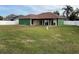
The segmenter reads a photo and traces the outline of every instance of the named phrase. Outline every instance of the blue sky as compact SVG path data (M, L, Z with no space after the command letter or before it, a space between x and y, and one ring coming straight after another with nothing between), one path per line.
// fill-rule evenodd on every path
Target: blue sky
M52 12L57 10L62 14L63 11L62 10L63 7L66 7L63 5L0 5L0 15L2 16L6 16L10 14L22 15L33 14L38 14L44 12ZM78 8L78 6L73 6L74 8Z

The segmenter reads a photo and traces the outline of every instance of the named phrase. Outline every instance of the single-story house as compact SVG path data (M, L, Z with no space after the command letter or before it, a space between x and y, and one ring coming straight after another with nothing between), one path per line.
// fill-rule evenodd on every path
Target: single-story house
M29 14L31 15L24 16L19 18L19 24L22 25L64 25L64 17L58 15L50 12L45 12L47 13L42 13L37 15Z

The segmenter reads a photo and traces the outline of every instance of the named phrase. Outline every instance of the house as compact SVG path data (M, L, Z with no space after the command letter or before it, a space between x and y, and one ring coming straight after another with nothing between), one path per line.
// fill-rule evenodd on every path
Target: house
M18 19L20 19L18 18L24 16L22 15L17 15L11 14L7 16L2 20L9 21L14 21Z
M64 17L60 16L59 16L56 14L49 12L45 12L47 13L43 13L36 15L32 14L25 16L19 18L19 24L22 25L57 25L55 26L60 25L64 25Z

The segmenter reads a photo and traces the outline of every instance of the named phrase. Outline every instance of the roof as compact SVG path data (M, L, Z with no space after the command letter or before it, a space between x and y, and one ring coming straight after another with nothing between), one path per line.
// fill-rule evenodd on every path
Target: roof
M21 18L25 18L36 19L50 19L61 18L65 18L63 17L58 15L50 12L45 12L47 13L43 13L36 15L32 14L21 17Z
M22 18L32 18L37 16L33 14L30 14L25 16L19 17Z
M63 18L58 15L50 12L49 12L45 13L42 13L38 15L38 18Z

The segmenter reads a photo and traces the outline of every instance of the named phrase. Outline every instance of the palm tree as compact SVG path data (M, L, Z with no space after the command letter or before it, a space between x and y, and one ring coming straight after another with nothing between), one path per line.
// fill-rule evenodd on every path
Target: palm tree
M71 5L66 5L66 7L65 8L61 8L64 10L63 15L64 16L68 19L73 10L73 7L69 6Z
M69 19L70 20L76 20L78 18L75 11L74 11L70 14Z
M71 20L79 20L79 9L77 7L76 10L74 10L71 14L69 18Z

